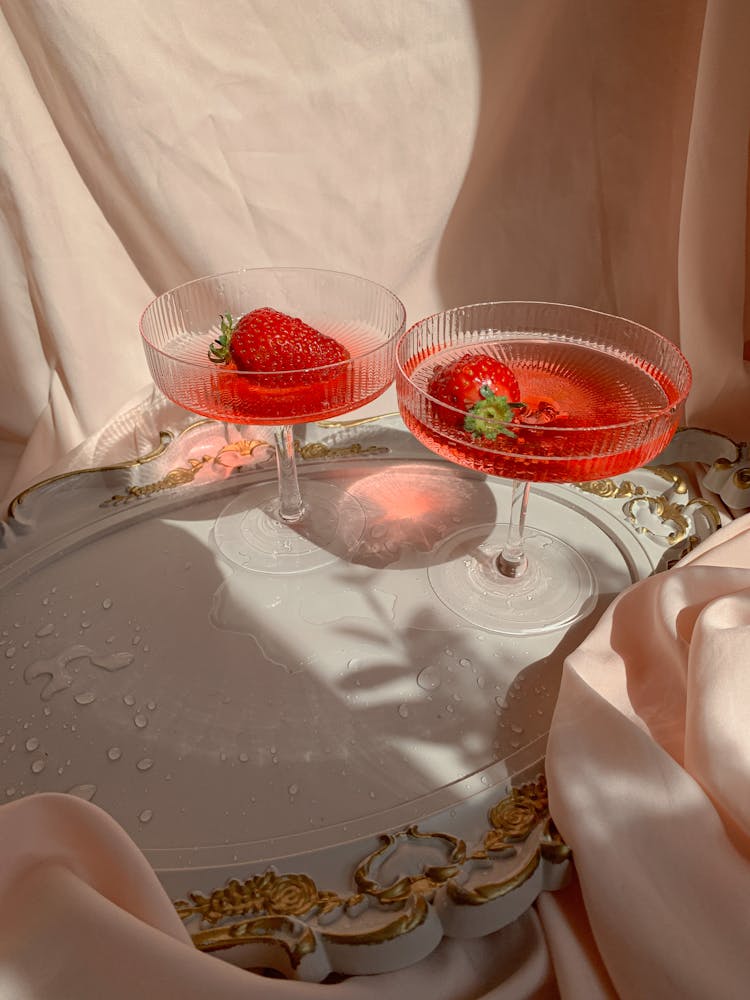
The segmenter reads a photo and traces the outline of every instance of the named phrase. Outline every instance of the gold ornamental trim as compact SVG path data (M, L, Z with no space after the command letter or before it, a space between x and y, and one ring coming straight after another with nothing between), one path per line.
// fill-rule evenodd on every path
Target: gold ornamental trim
M411 825L398 834L381 834L382 846L365 858L354 873L354 881L361 893L372 897L383 903L404 903L417 894L431 895L436 888L445 883L459 872L466 859L466 845L460 838L444 833L421 833L417 826ZM421 841L436 842L447 850L446 864L424 866L416 875L402 876L393 883L383 886L372 873L392 856L402 843Z
M438 903L456 908L490 906L519 889L545 864L559 870L570 858L570 851L549 817L546 778L540 774L536 779L513 788L487 811L487 828L471 851L464 839L451 833L422 830L416 825L380 835L380 845L355 866L349 894L323 889L306 873L279 873L271 868L243 879L233 878L208 894L195 892L173 904L190 932L197 949L214 952L261 941L280 944L293 968L318 945L379 945L413 933L434 915ZM401 871L396 879L383 878L385 870Z
M132 485L122 494L117 494L102 502L101 506L109 506L118 505L184 486L193 482L204 467L210 466L227 468L226 457L254 458L257 451L264 449L273 452L273 443L263 439L241 439L222 446L218 451L195 458L188 459L187 466L175 467L158 480L142 485ZM337 459L343 457L361 457L389 453L389 448L374 445L365 447L358 443L354 443L341 447L331 447L319 442L302 444L295 439L294 446L295 453L302 461Z
M302 460L309 460L330 459L343 457L368 456L379 454L388 454L390 449L383 446L372 445L365 447L358 443L353 443L347 446L331 447L321 442L314 442L303 444L295 441L295 452Z
M540 862L540 852L535 852L520 871L511 877L496 883L486 883L474 888L467 889L453 882L448 885L448 893L451 899L459 905L479 906L502 897L515 890L527 881L536 870Z
M247 440L243 439L223 446L216 452L197 459L188 459L187 466L173 468L158 480L142 485L130 485L123 494L117 494L102 502L101 506L115 506L189 484L193 482L200 471L207 465L227 467L223 459L230 454L242 457L251 457L259 448L269 448L269 443L260 439Z
M652 495L644 486L629 480L618 482L614 478L574 484L577 489L603 499L624 500L623 513L636 532L672 546L687 542L688 550L696 546L701 540L694 530L694 517L697 512L705 517L711 532L718 530L722 523L718 508L705 498L696 497L686 501L674 500L672 496L685 497L689 492L688 482L680 471L666 466L649 466L644 469L671 483L669 494ZM641 522L640 515L645 511L656 520L660 527L659 531Z
M186 465L174 467L159 479L143 484L131 484L122 494L115 494L101 503L100 507L117 506L191 484L205 467L227 467L226 459L230 457L253 458L259 449L266 448L272 455L274 446L271 441L255 439L239 439L225 444L216 452L187 460ZM149 464L162 456L176 442L199 427L216 423L208 417L190 423L179 432L159 431L159 444L147 453L122 462L71 470L44 478L23 490L10 500L7 510L8 519L15 518L20 507L35 493L53 484L86 475L132 470ZM346 457L363 457L390 453L390 448L374 445L364 446L356 442L345 446L331 447L320 442L304 443L294 440L295 454L303 461L335 459ZM324 427L347 427L382 420L387 414L360 420L321 422Z
M385 419L400 416L400 412L396 410L372 416L339 420L337 419L319 421L319 426L326 428L339 428L344 429L378 422Z
M721 518L715 506L703 498L695 498L684 504L675 503L664 496L654 497L646 496L633 498L625 504L623 509L626 516L637 532L659 538L658 534L646 526L639 523L639 511L645 507L649 513L655 516L663 526L673 525L666 535L666 541L672 545L687 541L696 544L699 540L696 536L691 534L693 515L696 511L701 511L708 519L714 532L721 527Z
M293 969L298 968L304 958L316 951L317 942L313 931L300 922L286 917L266 917L244 920L234 924L228 928L219 928L200 931L193 936L194 943L199 950L209 953L214 953L247 944L281 947L286 954L289 963Z
M336 944L353 946L382 944L411 933L423 925L428 918L429 912L428 900L421 896L416 896L409 900L406 912L401 913L391 921L370 931L362 932L346 933L326 932L325 940Z
M593 481L573 484L580 490L604 499L620 499L646 495L646 490L643 486L636 484L629 480L625 480L619 483L611 479Z
M129 470L153 461L163 454L173 441L179 436L167 431L159 431L159 444L151 451L142 456L118 463L103 466L86 468L64 472L41 480L24 489L10 501L7 512L9 518L14 518L19 507L34 493L52 484L79 476L98 473Z
M174 904L179 916L183 919L196 915L206 924L215 925L225 918L253 914L289 916L301 916L309 913L314 909L319 913L326 913L345 902L337 893L319 891L312 879L305 875L279 875L271 870L244 880L230 879L224 887L213 891L207 896L193 892L187 901L181 900Z

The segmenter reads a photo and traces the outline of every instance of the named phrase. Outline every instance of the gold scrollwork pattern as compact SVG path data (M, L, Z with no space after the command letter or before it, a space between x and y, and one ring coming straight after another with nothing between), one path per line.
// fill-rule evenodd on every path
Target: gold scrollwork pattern
M115 506L187 485L194 481L203 468L212 466L226 468L232 464L226 460L232 458L244 458L255 459L258 451L267 450L270 456L273 446L267 441L259 439L241 439L224 445L215 453L188 459L186 465L172 469L159 479L145 484L129 486L124 493L116 494L101 503L102 507ZM336 448L317 442L305 444L294 441L295 452L302 461L336 459L343 457L362 457L389 453L389 448L374 445L365 447L358 443Z
M206 895L197 891L174 904L200 950L216 952L242 945L277 942L293 971L317 945L377 945L414 932L435 916L435 905L476 909L502 899L525 883L545 863L560 871L571 854L549 816L546 781L543 775L530 782L513 788L487 811L488 828L471 851L464 839L451 833L422 831L415 825L380 836L380 845L356 865L349 894L322 889L305 873L278 874L273 868L244 879L234 878ZM387 871L399 873L388 878Z
M256 914L283 916L298 916L310 913L314 909L319 913L324 913L346 902L337 894L318 890L312 879L303 874L279 875L271 870L244 880L230 879L224 887L213 891L208 896L198 893L191 893L189 900L176 901L175 906L182 920L194 915L198 915L203 923L214 925L226 918Z
M646 470L671 483L671 489L666 493L654 496L642 485L629 480L620 482L610 479L575 484L578 489L603 499L625 500L623 513L636 532L673 546L686 542L687 550L680 552L681 557L702 540L693 530L695 514L700 514L704 517L710 533L721 527L721 518L715 505L700 496L686 501L672 499L672 496L685 497L689 491L688 483L680 471L670 467L650 466ZM658 523L658 528L643 520L643 513Z
M304 460L330 459L343 457L362 456L369 456L389 453L389 448L375 445L365 447L358 443L354 443L343 447L331 447L321 442L314 442L303 444L295 441L295 453Z
M123 462L98 467L67 471L54 476L48 477L28 487L12 499L8 507L8 516L12 518L16 516L18 508L34 493L46 487L56 483L83 475L130 470L149 463L155 460L165 452L174 439L174 434L162 430L159 434L159 443L153 450L146 454Z
M617 499L644 496L646 492L645 488L628 480L618 483L611 479L600 480L575 484L580 490L604 499Z
M269 447L266 441L256 440L241 440L224 445L216 453L188 459L186 466L173 468L158 480L141 485L130 485L124 493L115 495L104 501L101 506L115 506L134 500L139 499L192 483L203 468L210 465L226 467L224 459L229 455L237 455L241 457L251 457L257 450Z
M714 505L703 498L695 498L684 504L676 503L663 496L656 497L647 496L633 498L624 505L624 513L637 532L659 537L656 533L646 525L639 522L639 511L644 508L664 526L671 524L674 528L666 533L666 540L671 546L687 540L693 547L700 539L691 532L694 513L699 511L704 515L714 531L721 527L721 519Z
M511 793L490 811L489 817L492 828L485 836L485 848L489 851L504 849L513 843L526 840L533 829L547 814L547 796L545 779L542 777L536 782L512 789Z
M672 467L664 466L647 466L648 471L666 480L672 484L673 492L680 495L684 495L688 493L689 488L687 480L679 470Z

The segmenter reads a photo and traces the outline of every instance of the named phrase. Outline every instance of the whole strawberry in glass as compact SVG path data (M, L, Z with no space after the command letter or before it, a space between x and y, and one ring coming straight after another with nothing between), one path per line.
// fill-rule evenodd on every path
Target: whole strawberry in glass
M515 431L508 426L514 421L518 412L527 409L520 399L519 384L511 368L496 358L486 354L466 353L457 359L436 369L427 386L428 395L453 408L437 407L437 413L446 422L492 442L499 436L515 437Z
M338 483L318 470L306 479L303 498L295 460L301 442L292 434L296 426L333 418L366 405L381 395L394 379L395 345L404 327L405 309L393 291L362 277L319 268L265 267L240 269L199 278L161 294L147 306L139 322L143 344L154 381L166 396L190 412L238 427L248 425L253 443L267 439L277 458L277 483L261 479L228 505L216 521L212 538L225 557L243 567L264 572L286 573L314 568L355 550L366 520L362 505ZM267 427L262 436L255 425Z
M220 335L209 345L208 358L218 366L222 366L224 378L217 381L219 391L231 391L249 417L256 420L286 418L291 406L303 414L323 412L339 405L345 397L347 364L351 356L349 350L334 338L322 333L302 320L265 305L248 312L235 321L230 311L220 317Z

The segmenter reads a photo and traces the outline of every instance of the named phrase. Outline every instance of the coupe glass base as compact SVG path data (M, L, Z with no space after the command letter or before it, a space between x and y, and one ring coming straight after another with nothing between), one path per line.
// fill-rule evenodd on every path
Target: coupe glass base
M529 527L524 536L524 550L528 563L525 573L516 579L503 576L496 567L496 560L508 534L508 524L482 524L461 530L448 538L434 551L434 562L427 572L433 590L442 603L463 619L486 630L511 635L529 635L549 632L570 624L593 610L598 593L596 580L585 560L567 543L545 532Z
M229 562L246 570L274 574L290 574L313 570L342 558L347 558L357 549L365 528L365 513L359 501L346 491L328 483L306 480L302 488L304 511L297 521L287 521L279 515L278 482L261 483L241 492L220 513L214 526L213 537L217 548Z

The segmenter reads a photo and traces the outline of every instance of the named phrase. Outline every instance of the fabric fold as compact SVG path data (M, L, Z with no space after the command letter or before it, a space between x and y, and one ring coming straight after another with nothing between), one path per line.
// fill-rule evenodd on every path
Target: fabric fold
M747 948L750 932L747 900L750 889L750 835L746 803L750 772L746 721L750 716L750 517L746 517L669 572L634 585L615 601L593 632L566 661L548 746L547 767L552 815L574 856L584 902L601 956L620 997L672 999L746 996Z

